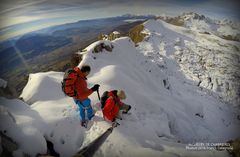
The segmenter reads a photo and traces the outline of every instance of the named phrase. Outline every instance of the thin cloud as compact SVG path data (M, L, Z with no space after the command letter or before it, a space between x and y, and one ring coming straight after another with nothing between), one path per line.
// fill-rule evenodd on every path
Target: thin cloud
M28 2L28 3L17 5L18 6L13 5L13 7L8 8L4 8L4 4L2 8L1 6L1 8L0 14L5 14L9 12L15 11L19 9L23 9L27 7L39 4L44 2L48 0L40 0L38 1Z

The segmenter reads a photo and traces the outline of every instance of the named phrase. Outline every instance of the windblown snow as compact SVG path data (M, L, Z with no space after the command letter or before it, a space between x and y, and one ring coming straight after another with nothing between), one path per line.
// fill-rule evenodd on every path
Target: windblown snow
M180 156L229 156L228 151L204 150L200 151L186 150L186 145L190 143L203 142L224 142L239 137L240 122L237 118L239 111L237 104L229 105L207 90L202 90L197 84L203 84L193 72L200 70L194 62L196 59L195 52L204 54L204 49L211 49L217 50L216 39L220 43L227 43L236 46L234 42L225 41L215 36L202 35L193 31L189 32L187 28L179 27L168 24L160 20L150 20L144 23L144 33L148 34L143 41L135 45L128 36L111 41L104 40L96 42L87 47L80 65L86 64L90 65L92 70L88 79L89 87L97 83L101 85L100 93L113 89L123 89L127 95L126 103L132 105L131 115L123 115L123 120L119 121L120 125L112 133L94 156L102 156L106 157L121 156L127 157L132 156L152 157L167 156L171 157ZM12 100L1 98L1 121L0 130L13 139L20 145L19 149L15 151L15 156L21 156L23 152L32 156L46 153L46 145L45 138L53 143L55 151L64 157L71 156L99 136L111 125L103 119L97 94L93 93L90 97L93 106L96 112L96 116L91 123L90 129L85 129L80 126L79 117L79 112L72 98L66 97L61 90L61 81L63 77L63 72L51 72L31 74L28 82L21 95L25 103L19 100ZM95 47L101 43L113 47L112 52L104 50L98 53L92 53ZM210 73L215 77L214 69ZM39 147L31 147L33 144ZM201 75L205 77L205 72Z

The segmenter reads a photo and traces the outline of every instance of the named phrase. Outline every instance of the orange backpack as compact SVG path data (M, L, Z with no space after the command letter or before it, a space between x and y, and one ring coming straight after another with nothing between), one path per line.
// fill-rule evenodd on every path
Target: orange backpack
M62 83L62 90L64 93L66 95L70 97L74 97L77 95L76 86L75 88L75 83L78 77L78 76L77 72L73 69L67 69L65 72Z

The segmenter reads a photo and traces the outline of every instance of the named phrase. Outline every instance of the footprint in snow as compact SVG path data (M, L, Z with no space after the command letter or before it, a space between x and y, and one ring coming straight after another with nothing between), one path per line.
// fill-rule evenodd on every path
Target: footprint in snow
M55 136L54 135L53 131L51 131L50 136L51 137Z
M62 138L61 137L60 142L61 144L65 144L65 140Z
M62 112L65 113L66 112L66 108L62 109Z
M109 143L109 148L112 149L114 145L111 143L110 145Z
M122 116L123 120L127 121L131 121L132 122L137 121L137 118L135 117L130 113L126 114L123 114Z
M62 111L63 114L62 114L65 118L67 115L67 109L65 107Z
M119 153L122 157L123 153L120 149Z

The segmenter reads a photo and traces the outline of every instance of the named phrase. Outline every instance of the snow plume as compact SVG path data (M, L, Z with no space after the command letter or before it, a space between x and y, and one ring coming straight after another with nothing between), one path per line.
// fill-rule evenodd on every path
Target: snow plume
M116 89L122 89L126 92L127 98L124 102L132 106L131 114L126 115L122 115L123 120L118 122L121 124L116 128L96 153L95 156L104 156L108 157L117 156L207 156L228 156L227 151L192 151L186 150L187 143L206 142L224 142L239 137L240 121L236 118L240 110L224 103L219 98L211 96L207 91L199 89L192 73L186 75L185 64L179 66L179 63L176 54L182 53L181 50L187 48L188 43L194 43L201 35L197 34L196 36L186 31L186 29L170 25L159 20L151 20L144 23L144 31L147 35L144 40L136 45L127 37L123 37L112 41L104 40L98 41L90 45L82 52L83 58L79 66L86 64L90 65L92 70L88 78L88 86L91 87L96 83L101 85L100 90L100 94L107 90ZM61 81L63 77L63 72L48 72L44 73L31 74L28 82L21 95L22 99L32 105L28 107L25 103L15 100L3 100L12 105L4 105L12 114L16 120L15 124L8 115L7 126L0 128L23 127L30 127L32 131L37 133L40 143L42 146L40 150L32 150L36 153L43 152L46 148L42 138L43 136L54 144L54 149L62 156L72 156L80 149L88 144L100 135L111 125L103 119L97 94L93 93L90 97L96 116L90 123L90 128L86 129L81 127L79 121L79 113L72 98L64 96L61 90ZM23 147L29 142L18 141L24 152L30 152ZM9 136L14 137L16 136L16 140L22 137L18 134L11 133L9 128ZM111 51L103 48L95 51L100 44L111 48ZM20 106L25 106L26 110L22 110ZM199 42L205 42L200 39ZM13 105L17 103L22 105Z

